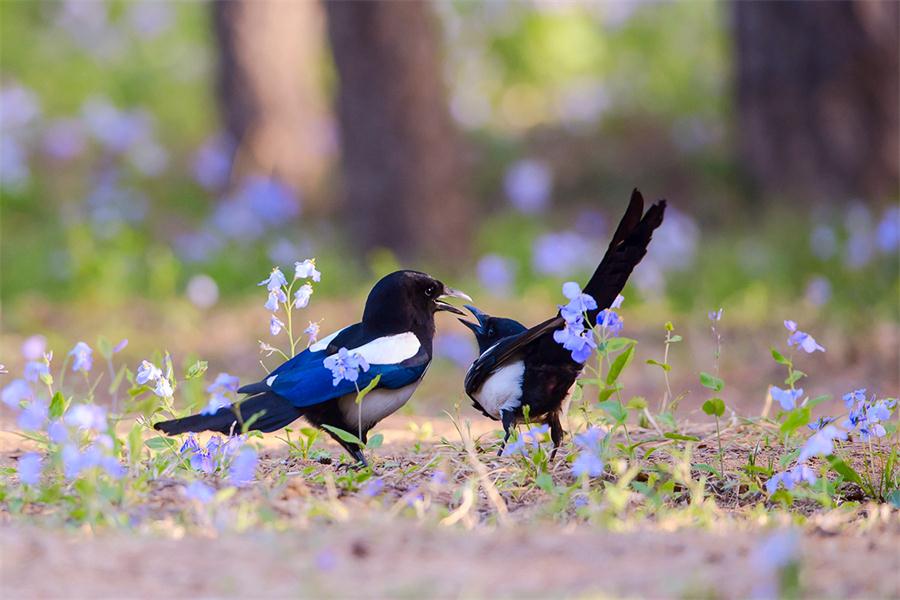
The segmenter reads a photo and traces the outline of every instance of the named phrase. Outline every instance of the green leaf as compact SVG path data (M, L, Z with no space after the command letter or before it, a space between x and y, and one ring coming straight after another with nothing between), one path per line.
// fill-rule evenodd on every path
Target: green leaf
M774 360L778 363L784 365L792 365L791 361L774 348L771 348L771 354Z
M628 414L627 410L623 407L619 401L615 400L606 400L598 404L599 408L609 414L615 422L619 424L624 423L627 419Z
M788 413L784 422L781 426L781 431L788 436L799 428L808 424L810 419L810 409L809 405L804 407L798 408Z
M58 419L63 415L66 409L66 403L65 398L61 392L57 391L53 396L49 408L49 415L51 419Z
M355 444L361 448L365 448L365 445L357 436L342 429L328 425L323 424L322 427L332 433L345 442Z
M370 438L367 443L365 448L372 449L376 449L380 447L383 443L383 436L381 433L377 433Z
M131 429L128 435L129 463L133 465L137 464L140 458L140 454L143 447L142 438L142 426L136 422Z
M798 370L793 370L789 376L785 380L785 385L791 386L802 378L806 376L805 372Z
M701 441L699 437L677 433L678 432L664 432L664 437L669 439L683 441L692 441L696 442Z
M598 395L598 402L602 404L607 401L613 394L622 389L622 384L618 382L612 386L609 386L601 390Z
M535 480L537 487L546 492L552 492L554 486L552 477L546 472L543 472L537 476Z
M630 409L640 411L647 408L648 404L645 398L640 396L635 396L628 400L627 407Z
M174 448L175 444L173 439L158 436L149 439L144 442L145 445L152 450L159 451L165 450L169 448Z
M188 368L185 374L185 379L188 380L197 378L203 375L207 371L208 367L208 362L206 361L198 360Z
M112 357L112 346L108 339L103 336L98 337L97 345L98 351L104 358L108 359Z
M635 351L635 347L632 343L625 351L618 355L611 365L608 373L606 379L607 384L611 385L615 382L632 359Z
M652 365L660 367L667 372L671 371L671 365L657 361L653 359L646 360L646 364Z
M700 382L703 386L708 388L716 392L721 392L724 387L724 381L717 377L705 372L701 372L699 378L700 376Z
M611 353L615 353L620 351L631 345L635 344L636 340L624 337L616 337L618 338L613 338L601 345L606 352Z
M807 404L811 408L828 401L833 397L829 394L825 394L816 397L810 400Z
M694 469L703 472L707 472L715 475L722 478L717 469L708 464L704 463L696 463L692 465Z
M859 474L848 464L837 456L831 455L827 457L827 459L832 470L841 475L846 480L862 486L863 482Z
M671 343L677 343L682 341L684 338L680 335L674 335L669 338L668 342Z
M356 404L360 404L367 394L372 391L378 384L380 382L381 374L379 374L371 380L367 386L358 392L356 399Z
M725 411L725 406L724 401L720 398L716 397L706 401L702 406L702 410L708 415L712 416L721 417Z
M900 489L894 489L891 493L887 495L886 499L888 503L889 503L896 509L900 509Z

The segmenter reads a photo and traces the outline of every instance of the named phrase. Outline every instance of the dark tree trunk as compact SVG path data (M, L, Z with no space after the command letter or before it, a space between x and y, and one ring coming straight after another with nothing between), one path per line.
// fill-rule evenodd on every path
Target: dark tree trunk
M324 28L320 6L314 3L272 0L219 0L212 3L213 23L219 50L218 97L225 128L239 144L235 168L238 173L252 171L276 175L306 192L317 186L327 167L327 122L329 112L319 77L319 68L324 48Z
M436 23L427 2L325 2L328 28L338 76L337 111L339 120L347 221L358 243L365 248L387 247L405 257L414 256L453 258L465 254L467 247L468 208L464 198L456 133L447 111Z
M736 32L736 76L740 149L745 166L757 184L766 192L787 193L804 199L845 200L857 194L874 200L898 193L898 138L900 99L898 92L900 5L896 2L769 2L737 1L733 3Z

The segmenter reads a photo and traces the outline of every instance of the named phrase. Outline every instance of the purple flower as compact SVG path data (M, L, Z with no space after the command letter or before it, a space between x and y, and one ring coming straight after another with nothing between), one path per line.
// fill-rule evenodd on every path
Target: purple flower
M256 285L261 286L266 285L269 292L279 289L283 286L287 286L287 280L281 271L278 267L274 267L268 277Z
M605 331L607 335L617 336L620 333L624 326L623 320L616 312L611 309L605 309L598 313L598 325Z
M128 19L135 32L140 36L146 39L155 38L169 28L173 21L172 7L166 3L153 0L139 0L130 4L128 12Z
M56 444L63 444L67 442L69 438L68 428L59 420L55 420L50 423L47 428L47 431L50 441Z
M509 200L517 209L526 214L538 214L545 210L551 194L553 182L553 174L549 167L542 161L531 159L517 161L507 172L504 179L504 189Z
M65 416L65 422L69 425L80 429L98 432L106 431L108 427L105 408L99 406L86 404L78 404L71 407L67 412Z
M21 346L21 351L24 358L29 361L36 361L42 359L46 350L46 338L42 335L33 335L26 339Z
M816 351L825 352L825 348L818 344L812 336L805 332L799 330L796 322L789 320L785 320L783 325L791 332L791 336L787 339L788 346L792 346L796 345L810 355Z
M229 407L231 404L230 400L221 393L217 392L211 395L207 404L200 412L201 415L212 415L219 411L222 408Z
M253 482L258 462L258 458L256 450L249 446L244 446L235 457L229 469L229 482L233 485L240 487L247 485Z
M320 330L319 322L309 321L309 326L302 332L308 336L308 345L314 344L317 340Z
M813 485L817 480L815 473L809 466L801 462L799 462L790 472L792 478L795 483L805 482Z
M232 156L234 152L234 146L226 136L216 135L205 142L196 153L193 164L193 175L195 180L207 190L211 190L223 187L227 182L231 170Z
M604 466L603 460L596 453L584 451L580 453L576 458L572 465L572 472L577 477L584 475L588 477L596 477L603 474Z
M18 461L17 470L20 482L27 485L35 485L39 483L42 467L42 458L38 453L30 452L21 456Z
M123 350L127 347L129 342L127 338L123 338L112 350L113 354L117 354Z
M599 449L601 441L605 438L606 434L604 431L596 427L592 427L583 432L574 436L574 443L581 448L587 450L595 451Z
M805 298L814 305L821 306L827 303L831 296L832 287L830 282L826 277L816 276L809 280L805 293Z
M528 447L523 438L519 438L514 441L505 445L502 452L501 456L510 456L516 454L521 454L524 456L528 456Z
M572 359L580 363L584 363L590 356L593 351L596 347L596 343L591 333L585 330L582 322L574 323L566 322L564 328L554 332L554 340L565 348L571 352Z
M25 379L32 382L37 382L42 375L49 375L49 366L44 361L29 361L25 366L23 373Z
M821 417L816 421L807 425L811 430L816 431L820 430L825 426L835 421L835 419L831 417Z
M723 308L721 308L716 311L709 311L708 316L709 320L715 323L721 321L722 316L723 312Z
M28 431L36 431L41 429L48 417L48 407L46 403L39 398L34 400L26 406L20 414L17 421L19 428Z
M595 300L589 295L582 293L580 286L575 282L568 282L563 285L562 289L564 296L571 301L566 305L559 308L562 317L569 323L580 322L585 312L598 308Z
M768 494L771 495L775 493L781 486L788 490L793 489L795 483L793 477L789 471L775 473L770 479L766 481L765 486Z
M279 334L284 327L284 323L278 319L275 315L271 315L270 320L270 333L274 336Z
M885 253L896 252L900 243L900 209L895 206L886 210L876 229L876 239L879 250Z
M183 490L186 497L190 499L199 501L200 503L205 504L212 500L215 495L215 490L210 486L200 481L194 481L187 486Z
M442 470L435 470L430 479L431 484L436 485L444 485L448 482L448 478L446 473Z
M477 356L477 351L473 343L473 337L457 333L444 333L436 336L434 342L434 354L439 357L446 358L461 368L467 368Z
M539 447L541 437L549 431L549 425L544 424L530 429L523 434L522 438L524 442L529 444L535 449Z
M827 456L833 454L834 450L834 439L847 440L847 432L840 430L833 425L828 424L821 428L808 438L801 451L798 457L798 462L804 462L814 456Z
M321 277L321 272L316 269L315 263L315 259L306 259L301 262L295 262L295 272L294 279L312 279L313 282L319 282Z
M369 480L365 486L362 491L363 495L369 497L373 497L381 494L384 488L384 483L382 478L378 477Z
M137 370L135 381L139 384L143 385L149 382L154 382L162 377L162 370L148 361L143 360Z
M323 360L323 365L331 371L333 376L333 385L336 386L340 381L345 380L352 382L357 382L360 369L365 372L369 370L369 365L365 359L358 353L349 353L345 347L341 347L337 353L327 357Z
M239 378L224 372L218 374L213 383L207 388L207 392L212 393L217 391L226 392L236 392L239 385Z
M269 291L267 300L264 305L264 309L274 312L278 310L280 303L287 303L287 297L284 291L280 288L276 288L276 289Z
M21 401L29 399L33 397L33 392L31 388L24 379L15 379L5 386L0 394L0 399L5 404L13 408L19 408Z
M170 381L165 377L159 377L156 381L156 385L153 390L153 393L159 397L164 398L169 398L173 396L174 390Z
M313 289L311 285L305 282L298 290L294 292L294 307L298 309L305 308L309 304Z
M499 295L504 295L510 292L515 280L513 263L508 259L495 254L489 254L482 257L477 264L476 269L477 275L482 285L493 293Z
M860 403L864 403L866 400L866 388L861 388L848 393L843 396L843 400L847 409L851 409L855 404Z
M74 360L72 366L72 371L75 372L79 371L88 372L92 369L92 349L85 343L80 340L70 352L68 356L74 356Z
M784 389L774 386L770 386L770 393L773 399L779 402L783 410L792 410L796 407L796 403L799 398L803 396L803 388L791 389Z
M194 433L189 433L179 450L179 454L183 455L192 453L200 450L199 444Z
M589 257L594 255L594 245L584 238L573 231L564 231L555 233L548 233L539 237L533 244L532 261L534 269L539 274L561 276L575 269L584 268L591 264Z

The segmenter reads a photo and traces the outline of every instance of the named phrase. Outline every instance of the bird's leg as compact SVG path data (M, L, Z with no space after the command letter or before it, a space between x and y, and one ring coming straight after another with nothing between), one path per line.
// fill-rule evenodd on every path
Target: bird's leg
M358 461L357 468L365 468L369 466L364 454L361 448L357 447L351 452L352 456Z
M550 431L553 448L550 456L550 460L553 460L561 443L565 433L561 425L559 412L552 412L547 419L547 423L550 427Z
M511 434L511 431L515 424L514 413L512 410L505 409L501 409L500 413L502 426L505 434L500 448L498 451L498 456L501 456L505 448L507 442Z

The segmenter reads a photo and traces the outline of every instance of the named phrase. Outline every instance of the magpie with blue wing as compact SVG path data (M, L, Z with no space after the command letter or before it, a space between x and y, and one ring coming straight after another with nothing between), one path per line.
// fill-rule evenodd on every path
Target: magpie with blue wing
M463 315L462 311L442 299L449 297L472 299L424 273L406 270L389 274L376 283L367 298L362 321L344 328L318 341L271 372L263 381L242 387L238 391L248 397L210 415L201 414L155 423L154 428L170 435L210 430L228 434L240 429L243 423L249 423L248 429L271 432L286 426L301 416L318 428L326 425L350 432L360 431L362 441L367 442L367 432L382 419L393 413L405 404L418 386L431 360L435 328L434 315L441 310ZM352 356L362 357L369 365L368 370L359 372L357 381L337 380L324 361L343 348ZM325 429L355 459L365 465L366 459L360 448ZM381 378L360 404L356 403L357 390L368 386L377 375Z
M524 418L524 407L528 407L529 419L549 425L555 452L564 434L560 419L573 386L584 365L573 359L571 353L553 339L553 333L565 324L561 313L529 329L515 320L488 315L472 307L466 306L475 316L477 323L459 319L474 332L479 345L480 356L473 362L465 377L465 391L473 401L474 407L490 418L501 421L505 434L501 452L514 426ZM597 308L586 312L588 325L593 326L600 311L611 306L633 270L645 255L653 233L662 223L666 206L666 200L659 200L644 213L644 201L639 191L635 188L628 207L615 232L606 253L582 292L596 299Z

